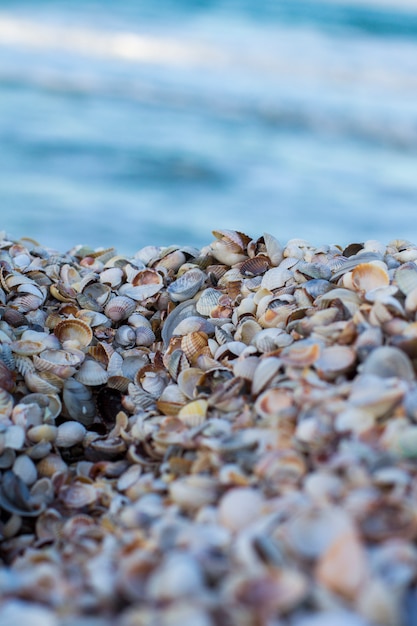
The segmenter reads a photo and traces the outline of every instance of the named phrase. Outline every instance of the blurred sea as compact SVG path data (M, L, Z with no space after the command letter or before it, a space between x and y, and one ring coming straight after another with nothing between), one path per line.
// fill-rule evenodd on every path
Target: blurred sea
M315 244L405 238L417 242L417 2L401 0L181 0L2 0L0 9L0 227L13 237L28 236L63 252L78 243L99 246L115 245L119 252L132 253L143 245L180 243L200 246L211 242L213 228L236 228L254 237L270 231L283 243L291 237L305 238Z

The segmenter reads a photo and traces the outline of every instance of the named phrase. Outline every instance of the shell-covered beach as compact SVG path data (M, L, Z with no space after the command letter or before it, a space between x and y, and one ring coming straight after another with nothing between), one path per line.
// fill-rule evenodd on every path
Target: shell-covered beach
M219 229L204 248L145 246L130 257L113 248L99 249L77 246L67 252L52 250L29 238L16 240L0 232L0 624L9 626L27 619L34 626L336 626L411 626L416 623L417 527L417 246L406 240L314 246L301 238L283 242L273 234L251 234Z

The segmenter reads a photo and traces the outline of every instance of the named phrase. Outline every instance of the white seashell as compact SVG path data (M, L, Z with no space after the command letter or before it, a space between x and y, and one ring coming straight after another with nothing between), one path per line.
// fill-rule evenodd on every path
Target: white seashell
M250 381L252 381L255 371L259 364L259 357L253 356L243 357L245 358L239 357L233 363L233 372L236 377L240 377Z
M37 479L37 470L35 465L32 459L25 454L20 454L16 459L13 465L12 469L15 475L16 475L27 485L32 485Z
M202 291L197 301L196 306L197 312L201 315L208 317L210 317L212 310L217 306L222 295L222 292L216 289L212 288L208 288Z
M142 346L147 347L151 346L156 341L156 337L151 327L143 326L138 326L135 331L135 342L137 346Z
M167 290L172 300L176 302L183 302L191 298L199 291L205 280L206 276L199 268L194 268L187 271L176 280L168 286Z
M248 526L258 518L262 513L264 502L261 492L249 487L236 487L226 492L220 500L218 507L218 522L233 532L239 532Z
M19 425L9 425L4 435L4 448L10 448L14 450L19 450L23 448L25 440L25 431L23 427Z
M278 357L268 357L260 360L257 368L254 373L252 381L252 394L256 396L266 387L277 374L283 362Z
M111 298L107 303L104 311L106 316L110 318L114 322L122 321L128 318L134 311L136 307L136 302L132 298L122 295Z
M74 376L74 379L83 384L89 386L94 386L101 385L106 383L108 379L108 374L101 365L100 363L91 359L86 359L83 363L78 371Z
M56 434L55 442L56 446L64 448L71 447L76 444L81 442L85 436L86 430L85 426L78 422L74 421L67 421L69 422L64 422L58 426Z
M100 282L108 284L114 289L120 286L123 280L124 274L123 270L118 267L110 267L103 270L100 274Z
M136 338L135 330L131 327L127 325L121 325L116 331L114 338L117 344L124 347L131 347L135 344Z

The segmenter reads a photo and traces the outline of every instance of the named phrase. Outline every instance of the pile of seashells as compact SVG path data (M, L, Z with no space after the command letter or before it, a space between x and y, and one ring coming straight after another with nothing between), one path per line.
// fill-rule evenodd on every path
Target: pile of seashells
M255 240L238 231L218 230L213 243L200 250L190 247L145 247L128 259L112 249L96 250L79 246L62 255L29 239L13 241L0 232L0 623L4 626L29 618L31 626L297 626L412 626L417 615L417 247L406 240L316 247L295 238L283 246L268 233Z

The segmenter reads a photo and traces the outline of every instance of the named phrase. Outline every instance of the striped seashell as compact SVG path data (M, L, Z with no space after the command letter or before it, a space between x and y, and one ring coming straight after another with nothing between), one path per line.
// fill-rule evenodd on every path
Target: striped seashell
M278 266L281 262L283 258L283 247L275 237L265 232L263 236L267 254L272 266Z
M181 348L191 364L202 352L207 346L208 342L208 338L207 334L201 331L196 331L182 337L181 344Z
M35 392L46 394L55 394L60 392L60 387L48 381L45 376L47 372L38 374L33 371L27 371L24 376L25 383L30 391Z
M173 336L182 336L188 334L192 332L202 331L208 335L214 334L215 328L212 322L208 320L203 317L197 316L190 316L180 322L173 332Z
M83 384L89 386L94 386L101 385L106 383L108 378L108 374L99 362L95 361L91 358L87 358L82 364L78 372L74 375L74 379Z
M9 392L4 389L0 388L0 417L2 420L10 417L13 411L14 401L13 396Z
M261 255L246 259L240 266L240 271L243 276L248 277L258 276L264 274L270 267L270 263L268 258L262 255Z
M252 394L257 395L267 387L278 373L282 365L282 361L276 357L267 357L261 359L254 373L252 381Z
M28 322L26 316L21 312L8 306L4 309L3 320L13 327L16 328L20 326L26 326Z
M136 338L136 334L134 329L127 325L121 325L116 331L114 338L115 342L120 346L125 347L131 347L135 344Z
M134 328L145 327L152 328L152 325L148 318L144 315L138 312L135 312L131 315L130 315L127 321L130 326Z
M149 365L138 371L135 377L134 381L136 385L140 386L155 399L158 399L168 383L168 377L164 370L154 369L154 366Z
M79 348L87 347L91 342L93 338L93 333L89 325L81 320L74 318L63 320L56 325L54 329L54 333L62 344L64 346Z
M176 349L168 357L166 365L167 369L173 380L177 380L178 377L181 371L189 368L190 364L184 352L180 349Z
M271 269L266 272L263 276L261 283L261 287L270 290L268 291L273 291L282 287L292 278L293 274L290 270L280 266Z
M122 374L129 379L133 380L138 370L139 370L149 363L149 355L145 352L140 352L124 357L122 365Z
M259 364L259 357L255 356L249 356L244 358L238 357L233 363L233 372L235 376L251 381L253 380L254 374Z
M177 417L186 425L190 427L194 427L199 426L206 420L207 416L208 402L204 399L197 399L183 406L178 412Z
M176 280L168 286L167 290L172 300L176 302L183 302L193 297L200 289L206 278L205 272L196 267L185 272Z
M210 317L212 310L218 305L222 292L216 289L212 288L208 288L201 292L201 293L196 304L196 309L199 314L208 317Z
M114 322L118 322L127 319L134 311L136 307L136 302L131 298L123 295L119 295L109 300L106 306L104 311L106 316Z
M132 380L122 375L113 375L108 377L107 386L113 389L117 389L123 393L127 392L129 384L133 381Z
M105 342L100 342L93 346L90 345L88 349L88 354L95 360L100 362L106 367L108 366L110 359L115 352L115 351L112 345Z
M11 307L22 313L26 313L30 311L35 311L41 307L44 299L32 294L23 294L25 295L20 295L14 298L8 303Z
M142 346L147 347L151 346L156 341L156 337L151 327L143 326L138 326L135 331L135 342L137 346Z
M179 304L167 317L162 328L161 334L165 347L168 345L173 335L174 330L182 320L190 316L195 315L196 311L196 303L191 300Z
M0 388L7 392L12 392L15 386L15 375L7 366L1 359L0 361ZM1 358L1 352L0 355Z
M406 296L417 288L417 265L413 262L409 262L404 264L397 269L394 274L394 278L396 283L401 291Z

